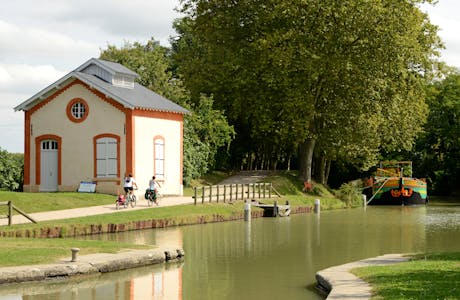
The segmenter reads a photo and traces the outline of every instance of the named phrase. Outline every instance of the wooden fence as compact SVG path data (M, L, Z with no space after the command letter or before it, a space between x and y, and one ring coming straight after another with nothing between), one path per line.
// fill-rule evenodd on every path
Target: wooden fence
M194 197L193 195L195 206L200 199L202 203L209 202L232 202L238 200L268 198L272 198L273 193L280 196L273 187L271 183L251 183L249 184L239 184L217 185L197 187L194 188Z
M12 224L13 213L13 209L17 212L25 217L34 223L38 223L35 220L26 213L21 210L12 204L12 201L7 201L9 202L0 202L0 206L7 206L7 213L6 218L8 218L8 226L11 226Z

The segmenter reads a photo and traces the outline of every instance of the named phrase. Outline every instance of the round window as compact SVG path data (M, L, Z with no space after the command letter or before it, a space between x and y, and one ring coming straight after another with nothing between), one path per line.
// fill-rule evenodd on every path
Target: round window
M77 123L84 121L87 117L89 112L89 109L87 103L83 99L79 98L76 98L71 100L67 106L67 115L70 120Z

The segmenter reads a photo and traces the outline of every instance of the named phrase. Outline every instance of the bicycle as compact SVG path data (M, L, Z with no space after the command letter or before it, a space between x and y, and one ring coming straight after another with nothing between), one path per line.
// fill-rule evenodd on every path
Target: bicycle
M126 196L126 202L127 202L126 206L129 205L131 205L131 207L135 207L137 203L137 199L136 195L135 195L133 190L128 190L128 192Z
M147 202L148 206L152 206L154 202L158 207L159 204L160 194L157 189L157 191L153 190L149 190L148 192L147 190Z

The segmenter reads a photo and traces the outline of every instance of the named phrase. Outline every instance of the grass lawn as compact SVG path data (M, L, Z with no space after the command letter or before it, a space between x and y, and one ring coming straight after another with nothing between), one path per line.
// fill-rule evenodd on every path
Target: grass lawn
M351 272L372 285L374 295L372 299L460 299L460 253L443 253L437 254L416 255L413 260L406 262L389 266L376 266L355 269Z
M70 249L78 246L81 250L79 254L82 255L94 253L113 253L133 249L146 249L153 248L153 246L143 245L135 245L104 241L104 242L88 240L62 239L29 239L7 238L1 238L0 255L0 266L4 267L9 266L40 264L44 264L57 261L60 259L71 259L71 253Z
M0 202L5 202L12 201L13 205L26 212L27 213L58 210L83 207L94 206L115 203L116 196L111 195L92 193L63 192L55 193L33 193L0 191ZM0 206L0 215L6 215L7 210L6 206Z

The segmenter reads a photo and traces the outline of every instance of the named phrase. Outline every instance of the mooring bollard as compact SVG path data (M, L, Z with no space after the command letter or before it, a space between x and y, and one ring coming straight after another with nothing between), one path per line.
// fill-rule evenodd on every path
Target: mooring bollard
M247 201L245 199L244 212L244 219L245 221L249 221L251 218L251 204Z
M71 248L72 256L71 262L76 262L77 260L77 255L80 250L79 248Z
M314 211L315 213L319 213L320 211L320 201L319 199L315 199L314 204Z

